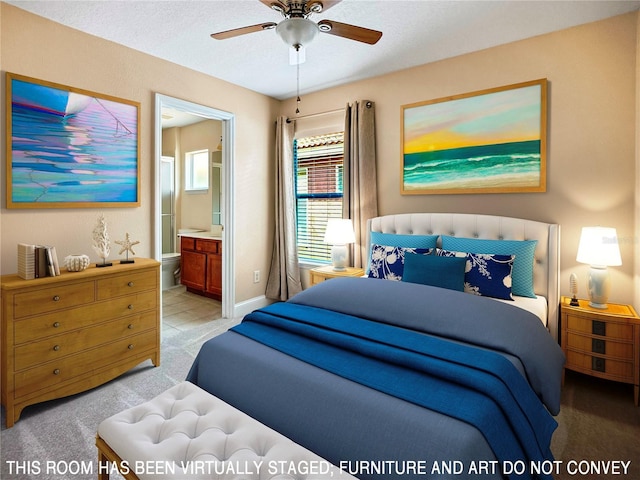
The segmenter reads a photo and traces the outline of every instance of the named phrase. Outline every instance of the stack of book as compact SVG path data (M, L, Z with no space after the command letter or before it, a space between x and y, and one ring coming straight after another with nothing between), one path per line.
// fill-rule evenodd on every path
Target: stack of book
M24 279L31 279L49 276L55 276L60 275L59 264L55 247L49 246L25 244L21 243L18 246L18 275Z

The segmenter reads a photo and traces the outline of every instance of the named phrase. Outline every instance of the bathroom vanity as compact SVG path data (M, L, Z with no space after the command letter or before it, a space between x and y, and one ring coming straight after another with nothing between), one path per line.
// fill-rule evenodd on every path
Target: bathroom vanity
M192 233L180 235L181 251L181 282L190 292L221 300L222 296L222 242L220 237L214 237L206 233Z

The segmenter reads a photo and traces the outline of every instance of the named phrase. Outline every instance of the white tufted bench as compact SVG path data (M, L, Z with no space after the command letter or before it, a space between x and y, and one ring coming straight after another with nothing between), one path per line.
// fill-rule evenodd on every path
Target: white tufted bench
M109 480L109 473L117 473L128 479L212 479L237 480L296 479L317 480L354 478L315 454L186 380L147 402L119 413L103 421L98 428L96 443L98 450L98 479Z

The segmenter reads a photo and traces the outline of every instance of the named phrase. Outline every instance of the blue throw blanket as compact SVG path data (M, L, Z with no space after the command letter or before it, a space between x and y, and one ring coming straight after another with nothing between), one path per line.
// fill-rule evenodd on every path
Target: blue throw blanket
M549 448L552 434L557 425L513 364L499 354L393 326L319 308L289 303L278 303L248 315L233 331L318 367L369 387L466 422L481 430L499 461L533 461L554 460ZM530 478L528 471L521 478Z
M523 366L530 385L552 414L557 415L560 409L561 380L565 358L560 347L536 316L520 308L488 298L440 288L404 282L385 281L368 278L337 278L323 282L294 296L289 302L328 309L349 315L389 324L505 353L517 358Z

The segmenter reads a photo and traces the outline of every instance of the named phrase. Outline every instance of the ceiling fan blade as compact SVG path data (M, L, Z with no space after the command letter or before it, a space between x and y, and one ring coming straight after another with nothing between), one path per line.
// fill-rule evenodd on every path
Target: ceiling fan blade
M319 0L317 1L311 0L306 3L310 4L317 3L321 3L322 5L322 10L320 11L324 12L330 8L341 2L343 0Z
M343 23L330 20L322 20L317 23L321 32L330 34L373 45L382 37L382 32L374 30Z
M261 3L270 8L274 5L275 5L282 9L283 11L287 8L286 1L270 0L260 0Z
M260 24L238 28L216 33L211 34L212 38L220 40L226 39L241 35L275 28L278 24L271 22L267 22Z

